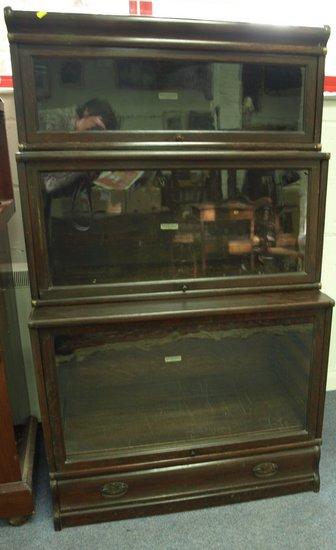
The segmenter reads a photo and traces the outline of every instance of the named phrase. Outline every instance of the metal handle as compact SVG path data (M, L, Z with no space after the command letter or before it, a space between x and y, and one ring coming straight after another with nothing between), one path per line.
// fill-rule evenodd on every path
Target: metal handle
M126 493L128 489L128 484L125 482L119 481L117 482L111 482L106 484L102 487L101 492L102 496L107 497L120 497L126 494Z
M253 468L253 474L257 477L263 478L268 477L274 476L278 471L278 466L276 463L270 462L265 462L257 465Z

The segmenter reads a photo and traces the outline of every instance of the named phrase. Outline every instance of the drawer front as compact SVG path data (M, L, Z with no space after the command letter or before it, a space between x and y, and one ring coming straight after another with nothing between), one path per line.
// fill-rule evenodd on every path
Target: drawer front
M284 484L295 481L300 482L315 481L317 489L318 483L318 470L319 450L318 446L304 449L250 456L245 458L231 459L185 466L134 472L123 475L123 474L58 481L58 487L61 512L79 509L88 509L96 507L116 508L130 505L159 503L181 499L230 493L234 494L238 491L263 488Z

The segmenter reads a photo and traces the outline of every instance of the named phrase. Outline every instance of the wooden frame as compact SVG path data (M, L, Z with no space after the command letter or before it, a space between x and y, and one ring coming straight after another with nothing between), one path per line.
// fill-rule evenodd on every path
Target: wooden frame
M161 131L136 130L130 131L115 130L110 132L101 131L93 136L91 132L48 132L39 130L37 122L37 108L33 64L33 57L46 58L73 58L77 57L93 59L97 58L97 52L87 48L55 49L40 48L18 49L22 67L21 71L22 76L24 104L24 119L26 123L26 137L20 136L20 143L27 142L39 150L56 148L59 143L71 149L71 144L76 143L76 147L88 148L93 143L100 144L100 148L133 148L136 143L141 147L160 146L168 144L172 147L178 149L188 148L194 144L205 147L210 143L216 143L224 147L239 143L265 143L281 145L291 143L296 144L296 148L311 149L314 135L315 92L314 85L317 75L317 66L315 58L309 59L303 56L288 56L279 57L275 55L237 54L209 54L180 51L169 51L169 59L216 61L229 63L240 62L262 62L265 58L265 63L296 65L305 67L303 131L286 132L241 130L233 131L207 131L203 130ZM99 58L117 58L128 56L135 59L139 58L158 59L162 55L162 50L107 48L98 50Z

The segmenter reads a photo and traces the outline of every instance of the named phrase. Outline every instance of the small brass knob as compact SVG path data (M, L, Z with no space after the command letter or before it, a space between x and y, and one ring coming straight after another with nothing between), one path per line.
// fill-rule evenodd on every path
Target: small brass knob
M276 463L270 462L265 462L257 465L253 468L253 474L257 477L261 478L265 478L273 476L278 472L278 466Z
M126 482L118 481L117 482L113 482L105 484L102 488L101 491L102 496L106 497L107 498L116 497L120 497L125 495L128 489L128 486Z
M182 142L184 141L184 138L181 134L177 134L175 139L177 140L175 141Z

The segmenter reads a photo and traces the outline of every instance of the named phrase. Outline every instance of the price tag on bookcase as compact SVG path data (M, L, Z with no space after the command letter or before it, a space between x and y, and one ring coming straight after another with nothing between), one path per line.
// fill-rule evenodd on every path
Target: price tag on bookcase
M178 93L174 92L159 92L158 95L159 99L162 100L178 100Z
M181 355L177 355L175 356L165 356L165 363L177 363L182 361L182 357Z
M177 223L161 223L160 225L160 229L164 231L177 231L179 228L179 224Z

